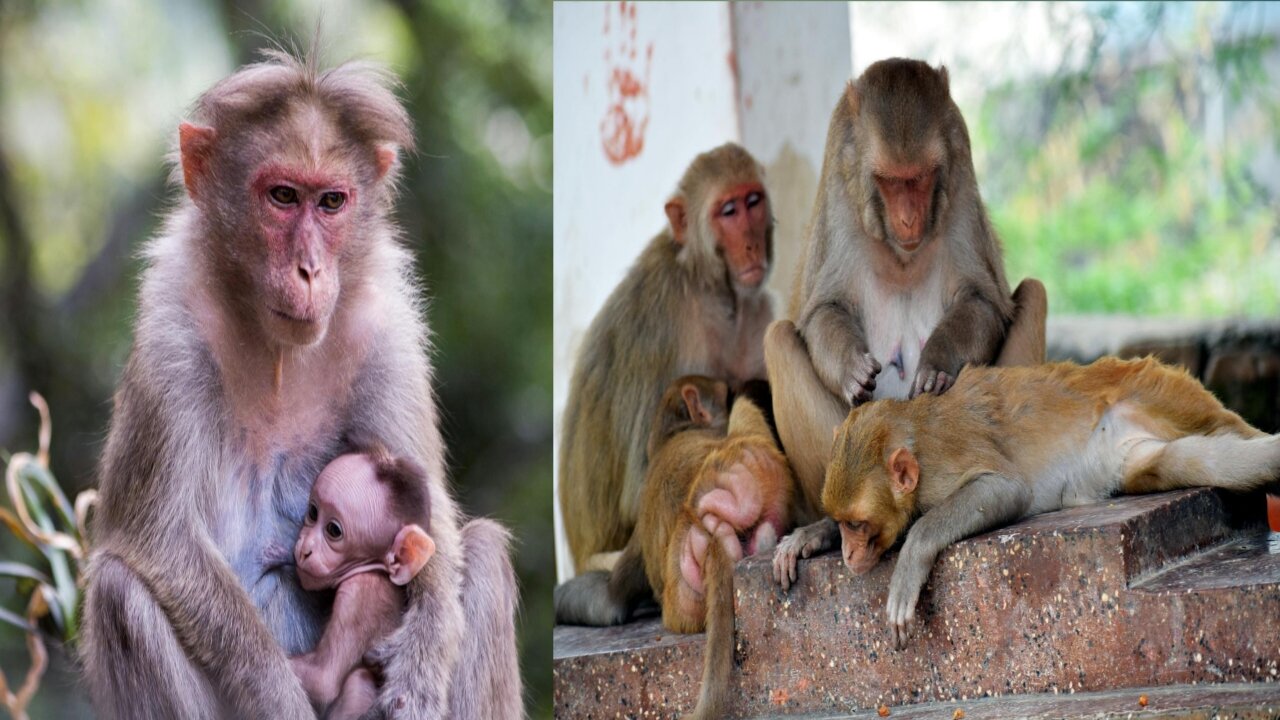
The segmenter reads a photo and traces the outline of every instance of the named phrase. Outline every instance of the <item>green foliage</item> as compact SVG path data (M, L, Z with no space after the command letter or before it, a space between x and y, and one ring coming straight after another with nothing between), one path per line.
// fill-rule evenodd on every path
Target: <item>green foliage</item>
M97 498L94 490L83 491L72 506L48 468L51 427L47 404L37 393L31 393L31 402L41 412L40 448L36 454L21 452L6 458L5 485L9 507L0 506L0 519L15 537L37 551L41 561L35 565L14 561L0 562L0 578L12 580L25 612L0 606L0 621L25 633L30 662L24 681L16 691L10 691L7 677L0 672L0 702L15 720L27 717L26 710L39 686L47 665L44 635L47 630L55 641L68 645L75 640L78 624L80 575L79 564L86 558L85 521L87 512ZM45 618L47 627L40 625Z
M1186 23L1173 21L1173 11L1158 3L1143 6L1145 42L1120 43L1106 58L1093 52L1083 67L1067 69L1047 79L1005 84L988 92L974 127L976 145L985 148L984 193L1005 246L1010 280L1036 275L1047 284L1053 313L1126 313L1194 316L1276 315L1280 310L1280 218L1276 213L1276 179L1255 177L1259 153L1280 147L1280 97L1267 69L1276 57L1276 38L1269 33L1238 33L1229 39L1214 39L1224 21L1217 8L1201 9ZM1095 49L1106 44L1117 7L1106 4L1092 6Z

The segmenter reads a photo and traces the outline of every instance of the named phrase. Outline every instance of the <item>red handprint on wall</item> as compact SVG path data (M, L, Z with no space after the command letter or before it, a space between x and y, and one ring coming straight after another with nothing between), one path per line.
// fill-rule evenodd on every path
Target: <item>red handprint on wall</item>
M639 73L639 47L637 39L636 2L617 2L617 58L613 56L612 48L607 47L604 55L608 76L607 80L608 106L600 127L604 152L610 162L618 166L639 155L643 147L649 116L649 82L653 48L652 42L645 47L643 55L643 77ZM611 41L612 29L611 18L614 8L612 4L605 6L604 35Z

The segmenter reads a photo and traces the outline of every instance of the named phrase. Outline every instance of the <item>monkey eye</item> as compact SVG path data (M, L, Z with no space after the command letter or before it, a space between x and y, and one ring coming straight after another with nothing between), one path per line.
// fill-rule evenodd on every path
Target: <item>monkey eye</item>
M325 526L324 530L326 535L332 540L340 540L344 534L341 526L336 520L330 520Z
M296 190L288 186L280 185L271 188L269 194L272 200L279 205L292 205L298 203L298 195Z
M335 191L330 191L321 195L319 205L322 209L331 212L339 210L344 206L346 198L346 194Z
M758 192L750 192L746 199L746 206L749 208L754 207L760 203L762 199L762 194Z
M735 203L731 199L723 204L719 212L720 216L732 216L735 212Z
M308 506L306 516L306 525L314 524L318 519L318 507L313 503L309 503Z

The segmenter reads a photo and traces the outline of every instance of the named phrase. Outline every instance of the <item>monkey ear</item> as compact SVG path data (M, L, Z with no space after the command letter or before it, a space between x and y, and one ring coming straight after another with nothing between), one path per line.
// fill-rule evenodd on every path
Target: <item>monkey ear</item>
M846 99L851 115L855 117L859 114L860 101L854 81L850 80L847 84L846 93Z
M915 490L917 486L919 477L919 468L918 461L910 450L905 447L898 447L891 455L889 459L889 470L892 489L895 495L904 495Z
M391 551L387 557L387 568L392 582L397 585L406 585L418 574L435 552L435 542L419 525L411 524L401 528L394 541Z
M949 74L947 69L945 65L939 65L937 71L941 77L943 83L945 88L949 91Z
M392 170L397 168L399 164L399 155L395 146L389 145L382 145L377 148L376 153L376 162L377 176L378 180L384 179Z
M689 414L690 420L704 424L710 424L711 420L711 416L702 403L697 387L692 384L685 384L681 390L681 394Z
M666 203L664 209L668 218L675 241L679 244L683 245L685 241L687 226L687 219L683 200L676 198Z
M192 199L196 198L198 184L207 173L216 138L216 131L212 128L184 122L179 125L179 146L184 185Z

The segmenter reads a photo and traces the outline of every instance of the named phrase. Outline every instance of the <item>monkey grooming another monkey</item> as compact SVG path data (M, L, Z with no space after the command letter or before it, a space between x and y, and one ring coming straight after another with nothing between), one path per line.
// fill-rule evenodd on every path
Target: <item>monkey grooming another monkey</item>
M567 537L577 572L583 572L592 556L622 549L633 531L647 461L645 445L650 422L664 389L679 375L694 374L725 378L735 388L745 381L764 378L763 333L773 318L772 298L764 286L772 260L773 220L759 165L741 146L727 144L695 157L665 208L670 227L654 237L590 325L574 368L564 415L559 462L559 494Z
M663 395L649 434L648 452L650 458L635 531L611 573L589 572L569 580L556 589L556 614L559 622L602 625L626 621L637 602L654 593L660 598L664 625L674 632L708 632L702 686L694 718L717 718L723 716L733 659L733 569L738 559L772 549L778 537L793 525L794 480L761 409L745 396L736 398L725 426L727 384L704 377L689 376L678 379Z
M1001 248L978 191L966 124L950 95L947 71L915 60L891 59L872 64L840 97L831 118L817 198L808 229L807 255L792 292L789 319L772 324L765 338L765 350L778 430L807 505L816 511L830 449L831 433L853 406L878 398L904 398L947 391L964 365L1024 365L1044 362L1047 301L1042 283L1025 279L1011 298L1005 276ZM778 545L774 572L785 589L796 579L796 559L829 549L839 537L834 522L826 519L799 529Z
M905 530L906 536L890 581L887 613L897 647L904 647L920 593L938 554L953 542L1034 514L1101 501L1117 493L1134 494L1200 486L1245 491L1280 478L1280 436L1270 436L1246 424L1185 371L1148 359L1126 361L1105 357L1087 366L1064 363L1018 368L966 368L946 395L874 402L853 410L838 431L823 493L823 507L839 525L845 564L856 573L866 573Z
M417 575L436 550L430 534L430 507L423 470L411 461L378 453L374 456L363 453L346 454L329 463L315 481L294 553L300 585L309 591L337 588L332 613L317 647L309 653L291 658L291 664L320 715L328 720L347 720L361 717L373 704L378 691L373 673L359 665L365 653L399 626L405 612L405 586Z
M320 72L313 61L273 52L217 83L196 101L190 122L179 125L174 179L185 191L147 250L132 348L119 385L99 473L100 502L93 518L80 643L82 665L96 714L107 719L315 718L315 712L287 658L315 648L330 610L325 598L300 586L292 553L314 479L332 459L358 447L351 438L376 437L393 454L422 462L435 556L408 585L403 623L369 654L385 680L368 717L513 718L523 712L514 631L516 590L506 531L494 522L474 521L460 531L459 511L448 490L421 304L410 257L391 218L400 151L414 146L411 125L387 73L359 62Z

